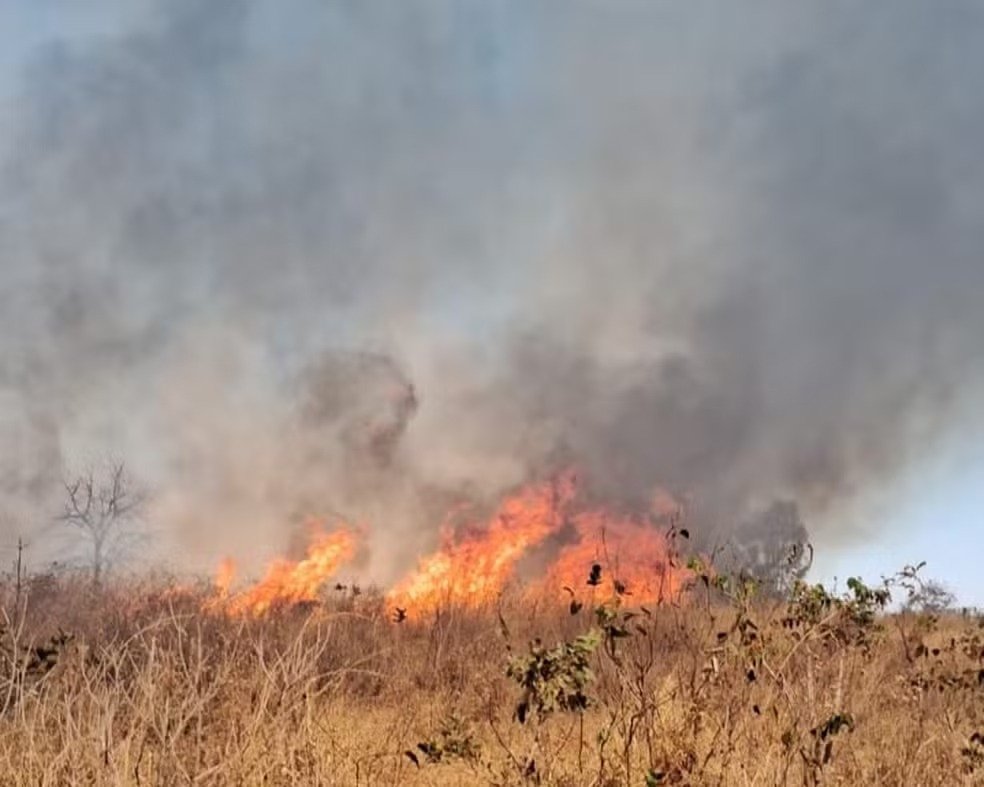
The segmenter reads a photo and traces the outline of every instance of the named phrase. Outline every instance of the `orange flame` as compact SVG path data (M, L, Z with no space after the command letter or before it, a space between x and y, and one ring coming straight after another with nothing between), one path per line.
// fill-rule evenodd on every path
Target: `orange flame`
M622 596L633 604L648 604L668 602L678 597L689 574L687 569L679 567L671 545L662 531L652 521L614 517L601 510L578 514L573 520L578 540L565 546L548 570L543 581L534 586L534 590L550 595L558 595L565 587L572 589L576 595L585 592L606 597ZM592 579L589 574L596 563L600 568L600 573Z
M463 535L446 526L442 535L442 546L436 553L421 560L416 571L387 594L387 606L416 618L432 613L445 606L478 608L494 600L512 577L517 563L530 547L537 545L563 526L563 510L574 496L574 475L565 475L555 482L528 487L503 501L496 512L482 528L468 528Z
M576 511L574 474L568 473L551 482L528 486L503 500L488 521L457 528L446 522L437 552L420 559L417 569L385 594L386 607L396 620L421 619L445 607L480 608L494 602L514 577L521 559L552 536L562 540L563 546L550 548L553 557L539 579L526 588L531 594L559 599L567 589L579 597L619 596L631 604L660 603L677 599L691 573L678 565L674 547L659 525L675 523L680 504L665 492L655 495L652 515L639 518L617 515L602 510ZM235 564L228 558L219 565L214 580L214 595L205 606L230 615L262 615L277 606L316 601L322 585L356 552L356 532L345 526L328 533L315 526L303 561L276 560L261 581L239 592L234 592Z
M235 572L233 561L226 559L220 564L215 581L215 586L225 612L231 615L262 615L275 606L315 601L322 586L343 564L354 556L357 542L356 533L347 527L343 527L333 532L327 533L315 530L304 559L295 562L284 559L273 561L262 581L237 594L229 595Z
M232 559L227 557L220 561L216 571L216 575L214 579L214 587L216 595L223 600L228 597L235 578L236 571L236 567L235 563Z

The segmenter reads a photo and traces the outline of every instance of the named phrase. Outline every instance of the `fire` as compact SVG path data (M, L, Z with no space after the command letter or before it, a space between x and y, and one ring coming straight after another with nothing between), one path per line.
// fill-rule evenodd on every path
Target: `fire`
M602 510L577 514L573 520L577 539L564 547L549 568L543 581L534 586L534 590L550 595L556 595L568 587L578 595L582 593L606 597L621 596L633 604L650 604L667 602L678 598L689 572L678 565L671 543L652 520L611 516ZM600 568L591 575L591 568L596 565Z
M492 604L516 576L520 561L538 547L532 558L547 563L539 578L527 586L528 593L547 598L563 598L566 589L583 599L619 596L631 604L660 603L677 599L689 574L677 561L673 544L665 535L666 526L675 523L680 504L663 492L655 495L652 513L638 518L609 512L602 509L583 510L576 498L576 477L570 472L550 482L530 485L505 498L487 521L455 527L448 521L442 530L440 547L431 555L421 558L415 571L385 594L386 607L395 620L422 619L445 607L476 609ZM228 558L217 567L213 594L206 607L230 615L262 615L274 607L314 601L325 582L356 553L357 533L344 525L329 533L316 524L304 560L275 560L259 583L238 591L234 589L236 566Z
M264 578L256 584L238 593L230 595L235 573L235 566L231 560L224 560L220 565L214 582L220 607L229 615L262 615L275 606L315 601L322 586L342 565L354 556L357 543L356 533L350 528L343 526L332 532L325 532L315 527L304 559L297 562L279 558L270 565Z
M573 475L565 475L556 481L528 487L503 501L496 512L483 527L465 529L464 534L446 526L442 534L442 545L436 553L421 560L417 570L386 595L389 608L417 618L447 606L478 608L493 601L512 577L517 563L529 549L560 529L564 522L564 510L573 497L575 489Z
M224 558L218 565L214 582L215 593L220 599L224 599L228 597L235 578L236 570L235 562L230 558Z

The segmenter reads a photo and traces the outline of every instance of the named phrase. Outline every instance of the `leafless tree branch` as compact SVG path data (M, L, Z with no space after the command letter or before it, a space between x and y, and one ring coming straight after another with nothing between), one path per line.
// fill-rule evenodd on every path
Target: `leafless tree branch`
M100 478L94 470L90 469L72 480L65 482L66 499L60 520L81 532L90 543L92 549L91 564L94 582L98 584L106 567L107 558L113 542L123 540L129 535L128 530L144 502L144 495L132 486L123 462L112 462L104 478Z

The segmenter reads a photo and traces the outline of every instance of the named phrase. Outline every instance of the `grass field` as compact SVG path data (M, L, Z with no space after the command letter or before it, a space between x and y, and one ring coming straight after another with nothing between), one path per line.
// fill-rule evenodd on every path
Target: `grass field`
M739 581L698 580L678 604L633 610L629 596L605 600L588 588L572 604L503 598L494 609L444 612L427 620L397 622L376 595L327 590L325 602L272 610L262 617L232 616L211 604L211 590L175 590L166 580L118 580L97 591L82 579L44 576L3 588L5 621L0 652L0 783L33 785L90 784L567 785L984 784L984 623L973 614L885 614L878 592L860 584L838 598L816 587L802 586L786 600L765 601Z

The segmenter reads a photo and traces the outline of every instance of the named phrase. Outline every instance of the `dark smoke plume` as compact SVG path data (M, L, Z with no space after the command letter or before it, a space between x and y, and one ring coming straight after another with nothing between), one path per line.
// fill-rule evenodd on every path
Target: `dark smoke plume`
M312 510L335 511L372 522L372 571L391 576L432 539L442 506L461 493L481 499L568 461L583 468L597 494L638 506L658 484L694 499L708 528L727 530L791 499L822 541L856 536L853 507L959 429L967 431L984 372L984 167L978 148L983 135L984 8L972 0L793 3L420 2L416 3L92 0L96 31L53 30L6 74L0 144L0 505L20 527L42 524L65 470L95 452L114 451L152 486L160 552L208 562L225 550L258 561L287 542L285 527Z

